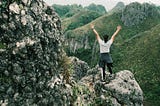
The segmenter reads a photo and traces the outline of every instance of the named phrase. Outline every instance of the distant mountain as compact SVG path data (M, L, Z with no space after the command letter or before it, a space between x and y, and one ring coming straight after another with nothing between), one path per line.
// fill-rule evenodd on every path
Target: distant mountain
M64 31L71 30L75 29L89 23L90 22L99 17L103 15L98 12L87 10L82 10L80 11L76 13L75 12L75 16L74 14L73 16L68 18L64 18L62 21L62 28Z
M109 15L110 14L121 11L125 8L125 4L122 2L118 2L116 6L111 10L109 11Z
M93 3L91 4L90 5L85 7L85 9L93 11L98 12L101 14L105 14L107 12L104 6L100 5L97 5Z
M56 4L52 5L52 6L56 12L61 18L66 17L70 17L74 15L76 13L82 10L83 9L82 5L72 4L74 5L59 5Z
M55 4L51 7L55 8L53 9L58 13L61 18L64 18L71 17L76 14L80 11L83 11L81 10L86 11L84 10L88 11L92 11L96 12L100 14L105 14L106 12L106 11L105 7L101 5L92 4L88 5L90 6L82 7L82 5L72 4L74 5L59 5Z
M160 15L159 8L152 4L147 3L141 4L137 2L133 2L135 3L132 3L126 6L122 14L122 18L121 18L124 24L124 25L129 26L137 25L144 22L144 20L148 18L149 17L156 18L160 18Z
M107 13L105 7L101 5L92 4L88 5L90 6L82 7L82 5L72 4L74 5L59 5L55 4L52 6L57 13L58 13L62 20L62 27L63 31L72 30L82 26L89 23L90 22L103 15L103 14Z
M111 14L104 14L104 15L100 17L91 22L94 23L96 28L100 35L106 34L106 33L111 36L115 30L115 29L118 24L122 25L123 29L120 34L122 35L120 36L118 36L118 44L123 43L123 41L129 39L135 35L146 30L148 30L153 27L159 23L160 23L160 15L158 7L155 6L150 4L145 4L134 3L127 5L124 9L118 12ZM76 41L78 46L76 47L72 46L69 51L73 51L72 50L75 52L76 49L79 49L84 47L90 49L88 48L92 48L95 38L92 31L91 30L89 24L87 24L72 30L66 30L65 35L68 38L72 37L71 38ZM87 42L89 38L89 42L88 44L86 43L81 44L82 40L81 42L80 37ZM143 15L139 14L142 13ZM68 42L71 43L73 42ZM120 2L119 4L121 4ZM74 48L74 50L72 49ZM134 10L136 11L133 11ZM144 17L141 17L142 16ZM94 36L91 36L92 35Z

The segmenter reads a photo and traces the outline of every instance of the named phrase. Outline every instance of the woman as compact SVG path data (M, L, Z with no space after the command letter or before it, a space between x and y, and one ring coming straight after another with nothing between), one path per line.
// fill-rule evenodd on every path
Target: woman
M112 36L111 39L108 40L108 35L106 35L102 38L104 38L104 40L101 39L98 33L95 29L93 24L90 25L92 26L90 26L94 33L95 33L96 37L97 40L100 46L100 58L99 65L101 72L101 80L104 81L105 77L105 66L106 64L109 70L110 74L109 76L112 77L113 75L112 68L110 67L114 67L112 66L113 62L113 61L110 55L110 48L115 38L115 37L121 29L121 26L117 26L117 29Z

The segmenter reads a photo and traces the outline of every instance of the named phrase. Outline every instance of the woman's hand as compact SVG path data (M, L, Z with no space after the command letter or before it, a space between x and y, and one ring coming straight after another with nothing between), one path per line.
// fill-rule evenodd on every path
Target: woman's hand
M117 30L123 29L122 28L119 24L117 27Z
M90 25L91 29L94 29L94 25L92 24Z

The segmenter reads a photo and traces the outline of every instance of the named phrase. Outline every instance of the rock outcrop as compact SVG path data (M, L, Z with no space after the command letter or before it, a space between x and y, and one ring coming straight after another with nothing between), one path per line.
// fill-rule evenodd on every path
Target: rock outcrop
M25 105L29 106L34 105L41 105L45 106L49 104L52 105L56 103L60 105L65 102L58 98L62 97L61 96L65 98L64 93L65 92L61 92L60 88L64 88L61 83L58 88L55 87L51 89L48 85L51 79L56 79L61 70L60 67L63 68L59 62L63 57L62 41L61 24L60 20L57 14L48 6L41 0L10 0L12 1L1 0L0 3L0 63L0 103L2 106L6 101L9 106L18 106Z
M84 76L80 82L79 80L79 85L87 87L87 89L82 92L78 97L81 98L83 98L83 101L82 101L78 99L76 103L91 105L93 104L99 106L99 105L106 106L143 106L143 93L139 85L136 81L133 74L129 71L127 70L121 71L115 74L115 77L109 78L107 75L107 78L105 82L102 82L98 79L100 79L100 72L95 72L98 71L96 67L95 69L91 69L85 77ZM81 88L83 88L82 86ZM88 93L85 93L86 92Z
M126 6L122 13L122 15L121 19L124 24L124 25L128 26L132 26L137 25L144 22L144 20L145 20L149 17L160 18L160 14L158 13L160 13L156 7L155 5L149 4L147 3L141 4L137 2L133 2L135 3L132 3Z
M131 106L142 106L143 104L143 93L140 87L136 81L133 75L130 71L124 70L125 71L121 71L117 73L114 79L110 80L110 82L106 84L104 84L100 82L96 82L95 86L95 90L97 93L102 99L102 101L107 101L111 100L113 105L116 106L124 106L122 105ZM105 95L109 95L109 97L105 97ZM105 98L102 98L103 96Z
M70 57L72 66L72 71L73 69L72 76L71 75L72 79L74 79L76 82L82 79L87 73L87 72L90 68L87 63L83 61L78 59L79 58L74 57Z

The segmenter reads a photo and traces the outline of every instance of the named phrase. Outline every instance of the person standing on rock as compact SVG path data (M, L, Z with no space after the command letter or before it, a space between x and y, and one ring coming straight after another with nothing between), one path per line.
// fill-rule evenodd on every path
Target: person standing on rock
M113 75L112 69L113 65L112 66L113 62L112 57L110 55L110 48L115 38L115 37L121 29L121 26L117 26L117 29L112 36L111 39L108 40L109 36L108 35L104 35L103 38L104 40L101 39L98 33L95 29L93 24L90 25L90 26L94 33L95 33L96 37L97 40L100 46L100 58L99 65L101 73L101 80L104 81L105 79L105 68L106 64L110 73L110 75L108 76L112 77Z

